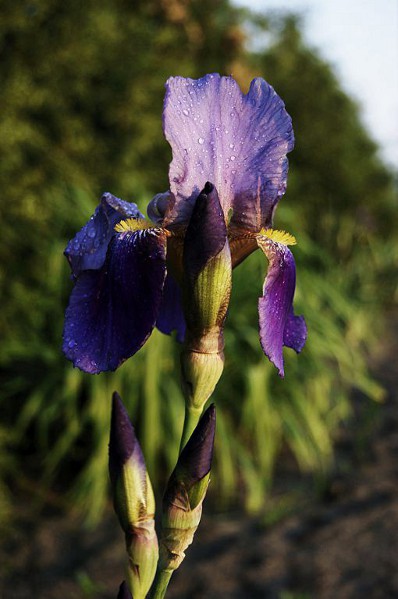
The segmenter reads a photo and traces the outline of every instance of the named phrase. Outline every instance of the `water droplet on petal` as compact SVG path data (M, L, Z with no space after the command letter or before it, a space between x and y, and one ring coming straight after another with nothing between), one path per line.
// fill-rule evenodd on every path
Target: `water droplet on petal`
M182 111L185 116L188 116L189 115L189 111L186 109L185 109Z
M201 137L199 139L198 137L198 142L201 146L204 142L204 139Z
M92 240L96 235L96 230L94 228L90 228L88 231L88 238L89 236Z
M231 161L234 161L236 157L234 156L236 155L231 155L230 158Z

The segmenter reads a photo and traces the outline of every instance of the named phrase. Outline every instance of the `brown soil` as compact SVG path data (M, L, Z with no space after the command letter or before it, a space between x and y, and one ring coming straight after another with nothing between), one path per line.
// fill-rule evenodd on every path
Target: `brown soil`
M359 460L354 441L356 426L348 431L338 446L338 456L351 466L344 475L336 475L323 499L309 503L299 512L289 516L270 526L263 525L262 520L233 515L213 515L204 517L183 565L173 578L168 595L169 599L255 599L385 599L398 597L398 366L394 359L397 337L392 333L391 345L387 346L377 369L388 392L388 399L378 412L377 423L363 445ZM85 598L114 599L123 576L124 554L123 541L114 515L109 513L94 533L82 529L80 523L64 516L48 515L37 522L30 518L25 508L18 527L3 545L0 554L2 574L0 589L0 599L70 599Z

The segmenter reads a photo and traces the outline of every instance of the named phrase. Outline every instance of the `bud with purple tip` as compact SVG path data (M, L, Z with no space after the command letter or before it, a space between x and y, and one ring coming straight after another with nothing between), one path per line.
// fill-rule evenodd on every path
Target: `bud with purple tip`
M215 186L208 182L196 200L184 239L183 260L183 291L184 311L186 322L186 332L184 348L181 356L182 382L190 422L185 423L182 447L190 436L207 401L211 395L222 373L224 365L224 348L223 327L229 303L232 281L232 271L231 254L227 234L227 227L224 215Z
M149 591L155 574L158 555L158 543L154 523L155 502L151 483L146 469L143 455L128 415L118 394L114 393L112 406L111 429L109 449L109 469L113 495L114 507L122 528L125 533L127 551L129 560L128 571L128 578L134 599L144 599Z
M163 501L162 535L160 540L159 561L159 571L170 573L179 567L185 556L185 551L192 542L194 534L200 522L202 511L202 504L205 497L210 477L210 472L213 453L216 418L216 413L214 404L207 409L181 453L176 466L168 482Z

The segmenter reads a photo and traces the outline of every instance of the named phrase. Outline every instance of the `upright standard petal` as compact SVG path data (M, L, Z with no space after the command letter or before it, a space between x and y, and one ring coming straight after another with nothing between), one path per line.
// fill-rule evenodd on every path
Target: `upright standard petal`
M109 243L114 233L114 227L118 222L127 217L136 218L143 218L136 204L123 201L109 193L104 193L99 204L94 213L86 224L67 245L64 253L70 264L74 277L78 277L83 270L93 269L95 270L101 268L104 264Z
M156 327L164 334L170 334L175 329L177 333L177 340L181 343L184 341L186 329L186 324L183 311L182 303L181 290L179 286L172 275L168 271L163 290L163 294L162 301L156 323Z
M169 223L187 222L197 195L207 181L211 181L217 189L224 214L233 207L232 223L256 232L264 225L270 225L273 210L279 198L285 191L288 165L286 154L293 148L294 140L291 120L285 109L283 102L268 83L259 78L253 80L247 95L243 94L233 78L212 74L197 80L173 77L167 81L164 108L164 133L172 148L173 156L169 171L170 189L176 200L173 208L167 218Z
M65 318L63 350L67 358L83 371L90 373L114 370L141 348L150 334L156 322L161 302L166 269L166 234L165 230L148 228L144 230L126 231L116 234L110 243L105 263L101 269L83 271L78 278L71 295Z
M306 342L307 332L304 318L295 316L293 310L292 304L295 290L296 274L295 264L293 255L287 246L259 236L258 243L266 255L269 261L269 265L262 296L259 300L259 318L260 340L263 351L273 364L278 368L280 377L284 377L283 345L293 348L296 352L300 352Z

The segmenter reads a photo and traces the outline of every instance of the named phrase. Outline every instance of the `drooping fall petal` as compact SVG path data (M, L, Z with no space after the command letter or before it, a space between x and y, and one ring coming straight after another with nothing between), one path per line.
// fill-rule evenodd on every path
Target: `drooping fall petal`
M64 252L70 264L73 276L76 277L84 270L101 268L104 264L109 243L114 233L114 227L118 222L127 217L136 218L143 218L136 204L123 201L109 193L104 193L99 204L90 219L68 244Z
M287 246L267 239L258 240L259 245L266 255L269 261L269 266L263 289L263 295L258 302L259 316L260 340L263 351L279 371L280 376L284 377L283 344L293 348L296 352L300 352L305 343L307 335L306 325L303 317L294 315L292 303L294 295L296 279L296 272L294 258L292 253Z
M65 318L63 350L67 358L83 371L93 373L116 369L124 361L140 349L150 334L156 322L160 307L166 270L166 232L160 229L144 229L116 234L110 243L106 261L101 269L84 271L78 278L71 295Z
M232 223L253 231L258 230L263 224L270 224L273 210L280 196L285 192L288 164L286 155L293 147L294 139L291 121L282 101L269 84L259 77L252 81L248 94L244 95L233 78L212 74L196 80L174 76L167 81L164 108L164 133L172 148L173 156L169 171L170 189L175 198L175 205L166 219L172 224L187 222L192 211L195 199L207 181L211 181L217 189L224 214L233 208Z

